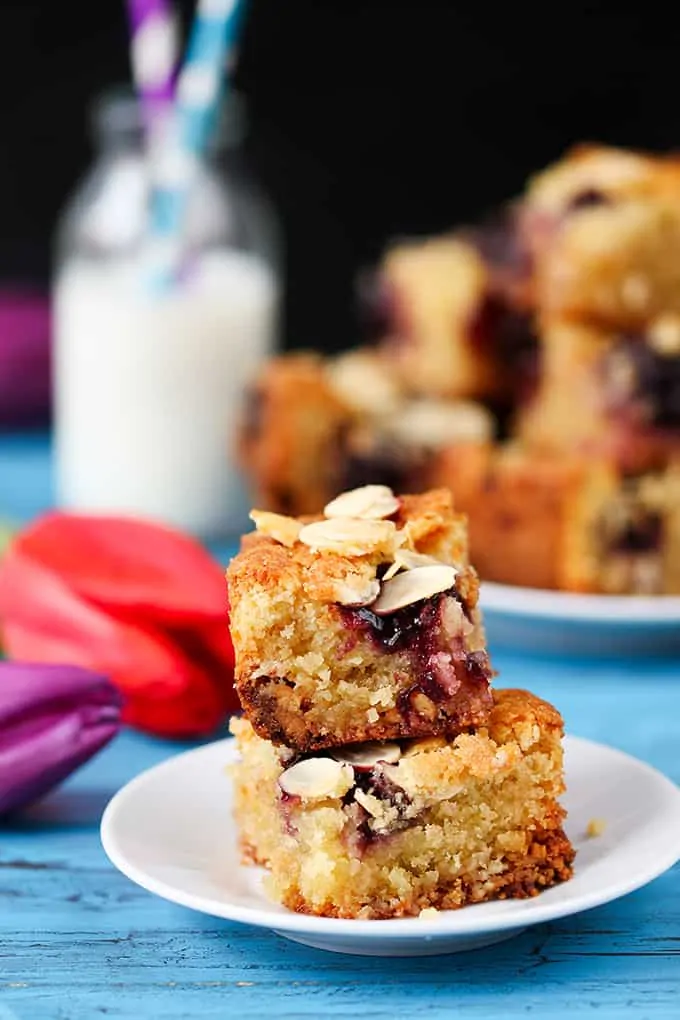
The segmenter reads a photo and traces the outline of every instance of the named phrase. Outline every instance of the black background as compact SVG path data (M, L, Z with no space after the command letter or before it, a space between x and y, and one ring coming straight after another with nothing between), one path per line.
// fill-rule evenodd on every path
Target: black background
M560 155L573 142L585 139L655 149L680 148L680 36L674 4L554 3L531 4L379 0L251 0L235 79L249 100L251 161L280 213L287 246L286 345L339 349L357 337L352 287L358 270L375 260L388 237L439 230L472 217L519 190L528 173ZM90 158L85 119L86 103L104 86L130 79L123 0L0 0L0 127L0 277L48 280L51 230L60 207ZM193 5L182 3L185 18Z

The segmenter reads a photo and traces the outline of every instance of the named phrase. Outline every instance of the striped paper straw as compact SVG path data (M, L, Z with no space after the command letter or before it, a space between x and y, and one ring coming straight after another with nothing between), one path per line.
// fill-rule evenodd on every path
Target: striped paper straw
M241 19L242 0L199 0L190 36L186 59L178 77L174 116L154 170L154 184L151 214L151 252L153 281L165 287L176 279L180 269L184 223L191 190L214 123L223 88L228 56L233 52Z
M168 119L174 92L174 81L178 60L179 42L177 21L168 0L127 0L127 5L131 36L131 62L134 81L140 101L148 139L157 139Z

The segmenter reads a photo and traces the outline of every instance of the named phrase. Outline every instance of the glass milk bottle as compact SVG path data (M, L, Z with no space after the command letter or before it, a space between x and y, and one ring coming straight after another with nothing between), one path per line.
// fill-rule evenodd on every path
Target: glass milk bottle
M97 160L66 208L58 232L54 285L55 385L55 443L57 498L60 507L73 511L133 514L157 519L207 539L241 531L247 524L246 497L232 453L245 388L276 344L278 294L273 223L237 160L238 127L234 107L222 133L223 152L213 151L203 163L188 203L182 272L177 282L161 291L150 285L144 245L150 190L137 103L125 94L105 98L95 109L94 124L98 149Z

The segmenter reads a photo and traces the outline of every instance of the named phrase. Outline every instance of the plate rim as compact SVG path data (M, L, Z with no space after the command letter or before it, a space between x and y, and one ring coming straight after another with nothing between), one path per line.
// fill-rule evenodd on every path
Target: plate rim
M521 928L583 912L616 900L644 886L667 871L680 860L680 824L675 840L670 841L652 865L636 872L630 882L596 889L572 902L540 903L540 897L523 902L530 908L526 916L511 914L484 921L483 915L475 922L476 914L463 910L443 911L435 918L410 917L380 920L361 920L321 917L288 911L284 913L262 907L243 906L224 901L222 910L215 910L216 900L183 892L130 863L118 846L114 828L117 815L129 795L183 758L223 754L222 765L226 767L236 754L235 739L228 737L173 755L138 774L113 795L103 813L100 828L102 846L111 864L135 884L165 900L207 915L284 933L294 932L313 937L351 936L357 939L451 938ZM680 822L680 788L667 776L649 764L619 749L589 739L567 734L564 748L581 746L607 752L648 773L655 782L661 782L678 800L678 817Z
M680 625L680 595L609 595L571 592L509 585L483 580L480 586L480 603L483 611L517 617L531 618L588 624L614 624L628 628L632 626L645 627L675 624Z

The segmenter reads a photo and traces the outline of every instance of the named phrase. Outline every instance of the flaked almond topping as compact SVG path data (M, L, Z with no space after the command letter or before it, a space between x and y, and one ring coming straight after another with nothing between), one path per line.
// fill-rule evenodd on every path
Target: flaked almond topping
M428 555L419 553L409 549L403 548L396 551L394 561L382 577L383 581L389 580L397 574L401 569L413 569L420 566L433 565L440 565L442 562Z
M648 331L649 343L656 352L663 356L672 356L680 354L680 317L667 315L657 319Z
M300 541L316 551L330 551L349 556L358 556L372 553L379 550L388 552L392 555L403 539L393 522L384 520L365 520L348 517L338 517L312 523L302 527L298 537Z
M302 526L300 522L294 518L276 513L253 509L250 513L250 518L255 524L256 530L260 533L272 538L287 547L291 547L296 543Z
M285 794L306 799L319 799L331 797L342 797L354 785L354 774L351 766L327 757L311 757L298 762L283 772L278 781L280 788Z
M370 607L372 611L379 615L385 615L447 590L453 586L458 572L454 567L441 564L417 567L399 574L383 584L380 595Z
M324 515L328 518L353 518L378 520L392 516L399 508L399 501L389 487L381 485L367 485L343 493L327 504L324 510Z
M435 449L452 442L482 442L490 440L493 435L493 418L485 408L471 401L440 401L419 398L412 401L395 417L391 430L396 437L411 446L415 445Z
M349 607L358 607L370 605L377 597L380 591L380 582L375 578L367 580L361 577L349 578L342 580L338 579L333 585L334 599L338 604Z
M421 753L435 751L447 746L447 741L442 737L436 736L413 741L403 753L403 757L408 758Z
M337 761L351 765L357 768L370 768L382 761L391 765L397 763L402 755L398 744L391 742L370 741L353 746L337 748L332 751L333 758Z
M391 375L387 366L380 356L370 351L357 350L344 354L328 364L328 375L331 385L341 400L353 410L363 415L375 417L397 413L402 397L402 389L400 383Z

